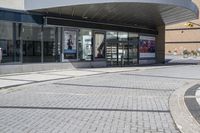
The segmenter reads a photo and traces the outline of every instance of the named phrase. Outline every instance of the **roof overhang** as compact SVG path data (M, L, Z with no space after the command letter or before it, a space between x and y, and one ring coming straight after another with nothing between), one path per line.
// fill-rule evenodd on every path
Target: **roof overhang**
M161 25L165 25L175 23L196 19L198 18L199 12L197 6L190 0L95 0L97 1L91 0L56 0L58 1L52 0L25 0L25 9L29 11L34 11L46 14L56 14L61 17L65 16L69 18L82 19L97 22L112 23L116 24L133 26L135 25L139 26L156 27Z

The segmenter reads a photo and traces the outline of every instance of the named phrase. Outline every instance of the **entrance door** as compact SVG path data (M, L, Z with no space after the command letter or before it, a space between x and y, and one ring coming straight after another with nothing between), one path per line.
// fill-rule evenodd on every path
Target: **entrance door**
M137 56L138 50L137 46L137 41L133 41L135 42L107 42L106 45L106 51L107 65L110 66L122 66L120 67L126 66L130 66L136 64L137 64Z
M106 47L106 51L107 65L110 66L124 66L129 64L128 53L129 52L128 49L128 43L111 42L107 42Z
M107 65L110 66L118 66L118 56L119 58L118 53L118 44L115 42L107 42L106 47L106 51Z

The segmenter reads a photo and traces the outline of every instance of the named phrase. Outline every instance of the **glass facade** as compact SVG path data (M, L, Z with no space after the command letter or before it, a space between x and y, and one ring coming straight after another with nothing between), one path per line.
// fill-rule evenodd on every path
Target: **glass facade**
M43 27L40 25L28 23L15 23L4 21L0 21L0 60L1 64L5 64L22 63L31 63L52 62L59 62L60 60L61 48L60 29L54 26L47 26Z
M0 58L1 64L10 63L40 63L53 62L84 61L95 61L100 59L106 61L108 65L113 66L122 66L138 64L139 57L138 57L140 37L138 33L133 33L117 31L111 31L91 29L82 28L62 27L53 26L47 25L43 26L43 25L28 23L18 23L12 22L0 21Z
M0 22L0 41L1 57L1 61L2 63L6 63L17 62L19 59L19 53L17 53L17 47L20 45L17 45L16 39L13 37L15 37L14 32L15 29L16 31L16 25L12 24L14 23L6 22L2 22L4 21Z
M41 32L41 27L40 25L26 24L22 24L22 28L21 35L23 50L23 59L22 57L23 61L21 62L26 63L38 63L42 61L41 54L42 54L41 37L42 39Z

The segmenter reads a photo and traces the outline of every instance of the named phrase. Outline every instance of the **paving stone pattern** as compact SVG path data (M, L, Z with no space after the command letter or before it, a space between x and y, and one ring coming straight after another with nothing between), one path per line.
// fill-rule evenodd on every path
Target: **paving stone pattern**
M173 91L182 86L188 81L200 78L191 74L200 71L198 67L194 66L189 67L181 66L179 67L175 67L138 71L119 72L115 73L96 75L86 77L67 79L28 85L19 87L13 90L7 91L0 90L0 133L179 133L174 123L169 110L168 100Z

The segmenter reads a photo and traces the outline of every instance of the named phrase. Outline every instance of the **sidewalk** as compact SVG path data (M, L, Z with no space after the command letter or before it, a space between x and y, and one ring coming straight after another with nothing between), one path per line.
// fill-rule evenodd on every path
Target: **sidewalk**
M40 82L42 82L54 80L64 79L76 77L82 76L86 76L91 75L103 73L101 72L89 71L85 70L58 70L56 71L44 71L38 72L24 73L16 74L4 75L0 75L0 88L5 88L22 85L27 84L35 83Z
M48 81L55 80L72 78L86 76L101 74L107 73L111 73L129 71L147 70L150 69L157 69L162 67L163 69L163 66L152 66L148 67L128 67L104 68L99 68L81 69L66 69L60 70L46 71L32 72L24 73L20 73L4 75L0 75L0 89L2 88L6 88L23 85L26 84L30 84L35 83ZM169 66L164 66L167 67L171 67Z

